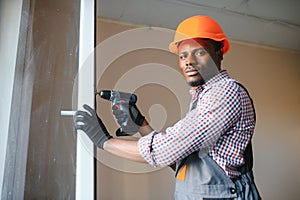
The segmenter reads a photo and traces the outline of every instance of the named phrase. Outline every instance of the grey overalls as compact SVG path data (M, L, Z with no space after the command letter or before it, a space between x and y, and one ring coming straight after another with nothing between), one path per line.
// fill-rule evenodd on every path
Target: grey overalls
M190 200L213 199L223 199L246 200L259 200L261 198L255 185L252 170L253 162L251 141L247 147L244 154L245 164L239 170L242 174L238 179L231 179L224 171L208 154L208 150L203 148L200 152L195 152L185 158L177 168L176 177L183 166L183 162L187 166L184 180L176 180L175 195L175 200ZM241 85L245 90L248 93L246 89ZM253 104L252 100L251 98L252 106Z

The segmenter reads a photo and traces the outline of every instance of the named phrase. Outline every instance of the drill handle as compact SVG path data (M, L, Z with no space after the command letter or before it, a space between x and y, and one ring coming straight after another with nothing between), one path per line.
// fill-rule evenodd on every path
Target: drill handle
M137 97L135 94L131 93L123 92L115 90L101 90L98 94L99 94L101 98L108 100L112 102L112 109L116 111L121 111L125 113L126 113L127 118L123 119L122 122L118 122L121 127L116 131L116 135L119 136L125 136L132 135L136 132L128 132L127 128L128 129L132 129L134 126L134 129L138 129L136 125L132 122L131 115L129 110L132 106L136 107L135 104L137 101Z

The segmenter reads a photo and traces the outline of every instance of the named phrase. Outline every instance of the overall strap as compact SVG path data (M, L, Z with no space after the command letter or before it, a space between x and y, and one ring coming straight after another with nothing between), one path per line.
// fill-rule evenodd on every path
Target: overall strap
M241 83L237 82L236 82L239 86L243 88L247 94L249 98L253 109L254 115L254 119L256 122L256 114L254 105L253 100L250 95L248 91Z
M245 164L239 167L238 166L238 170L242 173L240 174L244 174L252 170L253 166L253 155L252 146L251 139L247 146L245 150L244 155ZM253 109L254 115L254 119L256 122L256 114L253 101L248 91L241 83L237 82L236 82L239 86L243 88L247 94L249 98Z
M177 175L179 171L185 164L187 160L187 158L190 156L187 156L181 160L179 164L176 168L175 178L176 176L177 178ZM199 98L196 98L192 103L190 110L191 111L195 109L197 105ZM199 152L195 152L193 153L197 153Z

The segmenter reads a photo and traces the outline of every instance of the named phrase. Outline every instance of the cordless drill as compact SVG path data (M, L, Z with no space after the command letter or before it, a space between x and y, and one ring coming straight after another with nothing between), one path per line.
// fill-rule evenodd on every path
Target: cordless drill
M137 101L137 97L135 94L131 93L122 92L115 90L101 90L98 94L99 94L101 98L111 101L114 106L114 109L119 110L121 110L127 113L128 116L130 116L129 110L124 106L134 105ZM128 135L123 131L123 127L126 127L128 124L128 119L122 123L120 128L116 131L117 136L124 136ZM123 104L116 104L116 102L119 102Z

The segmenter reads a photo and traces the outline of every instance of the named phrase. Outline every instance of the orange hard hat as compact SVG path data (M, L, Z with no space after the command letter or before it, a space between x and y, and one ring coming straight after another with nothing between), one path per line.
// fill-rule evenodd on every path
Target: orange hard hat
M220 25L213 19L207 16L203 16L197 15L199 16L193 16L182 21L178 26L175 33L174 40L169 46L169 50L174 53L177 52L177 46L178 42L188 39L201 38L211 39L218 42L222 42L223 44L223 49L222 47L223 54L227 53L229 51L230 45L228 39L224 33Z

